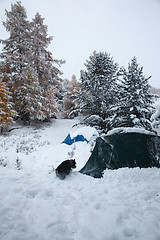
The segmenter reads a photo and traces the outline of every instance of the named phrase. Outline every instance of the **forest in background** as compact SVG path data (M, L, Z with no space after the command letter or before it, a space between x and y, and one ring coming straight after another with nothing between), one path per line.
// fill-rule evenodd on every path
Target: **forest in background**
M81 70L80 79L77 80L74 74L71 79L63 79L63 75L60 69L60 65L65 64L65 60L60 60L54 59L54 54L47 50L53 38L48 35L47 27L44 23L44 19L38 12L32 20L28 22L26 9L22 6L21 2L17 2L11 5L11 11L6 10L6 20L3 24L9 34L9 38L0 40L3 45L2 51L0 54L0 125L2 130L7 126L20 119L25 124L29 124L33 121L50 121L51 118L73 118L79 115L84 117L82 123L93 126L103 132L119 127L135 127L142 128L153 131L151 116L157 111L152 105L160 91L150 87L148 80L151 78L146 78L143 73L143 67L140 67L135 56L128 65L128 69L121 67L116 63L111 55L106 52L98 52L94 51L89 57L85 64L86 70ZM156 114L156 122L159 127L159 114Z

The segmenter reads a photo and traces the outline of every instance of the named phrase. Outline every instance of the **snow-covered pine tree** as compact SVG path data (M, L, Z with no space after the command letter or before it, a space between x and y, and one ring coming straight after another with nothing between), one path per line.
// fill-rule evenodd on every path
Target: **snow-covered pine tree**
M94 52L89 58L85 65L86 67L86 71L81 71L81 74L80 78L82 86L82 99L83 103L82 108L82 113L87 115L85 122L91 125L96 125L105 132L107 127L110 114L110 106L116 103L117 97L117 77L118 65L114 61L112 57L108 53L104 52Z
M46 101L48 104L48 100L44 97L43 96L43 91L40 85L39 84L37 73L30 67L29 67L19 75L20 81L20 85L17 86L15 92L16 90L16 100L15 105L18 106L17 111L21 117L24 123L28 124L30 120L41 120L43 121L46 117L46 111L45 107ZM17 78L18 80L18 75Z
M2 82L2 78L0 76L0 121L1 133L3 129L3 127L10 125L12 122L13 124L13 118L16 114L15 110L14 109L14 103L13 105L11 94L9 90L4 82Z
M148 82L150 77L146 78L143 74L143 67L140 67L135 56L131 61L128 66L128 71L125 70L125 68L121 68L120 73L122 77L120 86L119 86L121 94L119 100L116 105L111 108L112 117L110 120L110 127L111 129L119 127L131 127L142 128L148 130L152 130L150 118L153 112L153 103L154 95L150 91L150 86Z
M48 29L47 25L44 24L44 20L39 13L37 13L31 23L31 33L33 42L32 47L32 63L34 68L37 72L39 80L40 85L46 90L50 84L55 85L56 85L58 81L61 81L60 77L58 76L62 74L61 71L54 64L58 64L59 68L65 61L61 60L58 60L54 59L52 53L49 51L47 49L53 38L48 36Z
M33 88L33 86L37 86L37 75L40 86L43 98L43 103L41 103L43 107L46 107L46 109L43 113L48 112L47 101L49 105L49 99L45 99L48 97L47 93L49 84L57 86L57 92L59 87L61 79L58 77L61 73L59 69L54 66L55 62L60 65L63 61L54 60L52 56L51 52L47 51L47 48L53 37L47 37L47 27L43 23L43 18L37 13L35 19L31 23L27 20L27 16L25 8L21 4L21 2L16 2L15 4L11 4L11 11L6 11L6 20L3 25L5 26L10 35L8 39L0 41L5 45L0 56L2 59L1 65L6 67L5 68L9 68L9 71L6 71L7 83L11 90L16 107L17 111L20 115L22 114L24 116L19 116L25 120L24 117L25 115L27 120L29 115L32 120L35 116L31 117L32 110L27 117L27 114L23 114L23 110L27 106L22 106L23 102L19 99L25 97L19 95L24 91L18 91L28 84L32 84L27 88ZM33 84L29 79L26 83L29 69L30 68L34 76L32 76ZM35 101L38 100L37 104L33 105L34 106L40 103L36 95L31 97L35 97ZM35 95L36 90L31 92ZM36 73L37 73L35 80L34 78ZM48 118L48 113L45 117ZM41 113L40 115L43 120Z
M42 87L46 89L47 89L48 83L48 82L51 78L51 72L52 64L53 60L51 52L47 51L47 48L53 38L47 36L47 26L43 24L44 20L39 13L37 13L31 23L31 33L33 42L32 47L32 64L38 75L39 81Z
M45 91L45 97L47 100L48 101L44 101L43 104L45 107L45 113L47 117L47 118L45 119L50 120L50 118L57 118L59 111L60 107L57 101L56 94L56 88L52 85L50 84L47 89L47 91Z
M37 72L40 85L43 89L45 98L48 98L48 102L49 106L45 105L46 107L47 119L49 119L49 116L56 116L58 111L59 106L59 102L61 98L61 93L60 93L62 86L62 80L60 76L62 74L59 68L65 61L61 60L58 60L54 59L52 53L47 49L53 38L48 36L48 27L44 24L44 20L39 13L37 13L31 23L31 32L33 44L32 45L32 65L33 67L36 71ZM52 108L51 106L53 102L54 106ZM51 111L48 115L48 110ZM54 65L58 65L58 68Z
M4 62L0 62L0 75L2 80L10 90L11 87L9 83L10 81L10 74L11 70L10 72L10 66L6 64L4 66Z
M30 33L30 24L28 20L27 21L27 16L25 8L21 4L21 2L16 2L15 4L11 4L11 11L6 11L6 20L3 24L9 33L9 38L5 40L0 40L4 46L0 55L2 62L1 64L6 71L5 74L3 72L3 76L6 75L7 77L7 85L12 93L14 103L17 103L16 108L17 112L20 113L22 108L22 104L19 100L20 93L18 91L23 85L26 78L25 74L30 63L31 59L31 45L32 41Z
M79 98L81 90L80 84L77 80L75 75L72 75L72 80L70 81L66 81L66 92L64 96L63 105L63 114L65 118L73 118L77 116L80 110L80 98Z
M27 20L27 16L25 8L21 5L21 2L16 2L15 4L11 4L11 11L6 11L6 20L3 24L10 35L8 39L4 40L0 40L4 46L0 55L2 59L2 64L5 66L9 66L10 71L7 73L10 73L10 80L12 85L16 84L17 86L19 83L19 79L16 79L15 75L19 75L18 74L23 72L23 71L30 62L31 51L30 47L31 43L30 30L30 24Z

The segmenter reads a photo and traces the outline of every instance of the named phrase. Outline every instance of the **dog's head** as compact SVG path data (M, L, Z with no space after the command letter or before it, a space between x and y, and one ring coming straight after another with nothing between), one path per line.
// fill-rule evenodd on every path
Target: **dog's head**
M75 159L74 159L70 160L71 169L72 168L76 168L76 163Z

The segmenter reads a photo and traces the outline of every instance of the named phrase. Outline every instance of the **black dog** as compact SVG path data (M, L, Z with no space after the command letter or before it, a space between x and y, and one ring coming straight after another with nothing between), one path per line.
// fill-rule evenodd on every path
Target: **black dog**
M65 179L66 176L70 173L72 168L76 168L76 163L75 159L71 160L66 160L61 163L55 170L57 177L58 177L62 180Z

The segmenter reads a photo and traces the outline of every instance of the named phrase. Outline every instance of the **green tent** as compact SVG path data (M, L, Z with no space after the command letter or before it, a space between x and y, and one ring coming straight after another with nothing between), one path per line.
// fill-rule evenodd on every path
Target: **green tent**
M81 173L89 175L98 178L102 177L105 169L116 169L124 167L134 168L135 167L145 168L150 167L156 167L160 168L160 137L153 135L149 135L141 133L132 133L118 133L107 136L101 137L98 138L94 149L88 161L84 167L80 171Z

